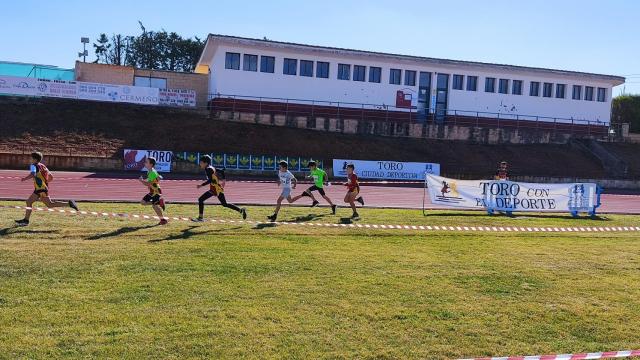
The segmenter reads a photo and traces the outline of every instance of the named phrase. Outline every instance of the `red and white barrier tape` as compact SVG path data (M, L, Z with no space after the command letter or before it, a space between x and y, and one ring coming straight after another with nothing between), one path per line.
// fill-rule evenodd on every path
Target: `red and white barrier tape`
M636 227L631 226L617 227L535 227L473 226L406 225L384 224L335 223L293 222L273 222L246 220L209 219L208 222L219 223L248 224L256 225L261 224L270 224L315 227L358 228L371 229L402 230L440 231L463 232L562 232L582 233L589 232L640 232L640 226ZM159 216L107 212L85 211L79 211L64 209L32 207L31 210L65 214L97 216L122 218L143 219L152 219L159 220ZM165 219L176 221L190 221L191 219L187 217L177 217L165 216ZM21 209L30 209L23 206L0 206L0 208Z
M67 181L77 180L84 181L131 181L138 180L135 178L101 178L79 177L67 177L69 178L62 177L60 178L56 177L57 182L62 180ZM406 181L382 180L380 181L360 181L359 184L364 185L389 185L412 184L416 185L420 184L424 184L424 181ZM260 183L277 184L278 180L228 180L227 183ZM166 179L162 181L194 182L202 182L202 179ZM15 176L0 176L0 179L6 179L19 180L23 177ZM312 181L300 180L298 184L312 184ZM337 181L331 185L341 185L343 182Z
M640 350L626 350L624 351L611 351L607 352L585 353L569 354L547 355L523 356L499 357L484 357L465 359L466 360L577 360L600 359L625 358L632 357L640 357Z

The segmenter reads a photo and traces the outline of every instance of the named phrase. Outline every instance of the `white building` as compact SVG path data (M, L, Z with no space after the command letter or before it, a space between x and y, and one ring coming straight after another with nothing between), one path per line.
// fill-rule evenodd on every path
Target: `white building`
M570 122L584 120L607 126L610 120L612 87L625 83L623 77L579 72L402 55L316 46L218 35L209 35L195 72L210 73L209 92L213 97L235 95L248 99L269 98L275 102L300 103L339 102L341 107L361 108L365 105L406 111L407 106L421 114L436 114L436 120L444 120L444 115L458 114L490 118Z

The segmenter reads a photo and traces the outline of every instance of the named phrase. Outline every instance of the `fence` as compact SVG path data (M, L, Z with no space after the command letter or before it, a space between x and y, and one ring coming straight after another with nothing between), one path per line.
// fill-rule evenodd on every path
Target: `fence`
M440 109L436 112L419 111L415 108L404 108L388 105L342 102L319 101L302 99L262 97L223 94L208 94L208 101L209 111L224 111L236 113L251 113L261 116L265 115L272 116L280 115L290 119L298 117L336 119L349 119L365 121L434 124L441 124L457 126L536 130L558 132L580 135L606 137L609 133L609 124L605 122L546 116L447 109Z

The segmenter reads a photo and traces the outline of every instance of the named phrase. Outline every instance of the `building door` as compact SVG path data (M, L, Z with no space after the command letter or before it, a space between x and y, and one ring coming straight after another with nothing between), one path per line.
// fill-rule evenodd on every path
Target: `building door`
M431 72L420 72L419 77L418 103L418 107L417 111L419 120L424 121L427 119L429 112L430 107L431 85Z
M436 94L435 117L435 121L438 123L443 123L445 119L447 108L448 92L449 74L437 74Z

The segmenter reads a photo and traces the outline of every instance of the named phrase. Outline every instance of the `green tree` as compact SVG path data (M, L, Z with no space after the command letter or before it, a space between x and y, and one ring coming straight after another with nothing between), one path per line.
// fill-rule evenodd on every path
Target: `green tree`
M134 66L140 68L190 72L194 70L200 55L204 47L204 42L197 37L193 39L185 38L174 32L168 32L163 29L159 31L148 31L141 21L140 23L141 34L134 36L124 36L120 34L114 34L109 38L105 33L100 34L97 42L93 44L96 56L95 62L99 63Z
M629 123L631 132L640 133L640 95L622 95L613 99L612 104L612 122L617 123Z

